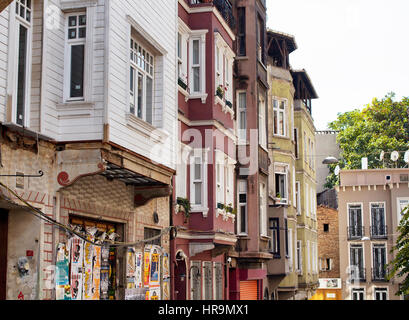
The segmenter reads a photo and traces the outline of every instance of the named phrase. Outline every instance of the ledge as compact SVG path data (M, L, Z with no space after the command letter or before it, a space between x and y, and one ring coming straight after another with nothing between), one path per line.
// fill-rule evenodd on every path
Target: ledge
M154 127L154 126L130 113L126 113L126 123L128 126L156 142L163 142L169 135L169 133L162 129Z
M91 116L91 114L95 107L95 103L93 102L79 101L69 101L64 103L56 104L56 108L58 113L58 117L59 119L64 118L74 118L87 116Z
M194 93L189 95L189 99L201 99L202 103L205 104L207 99L208 95L207 93Z
M64 12L71 10L89 7L92 6L96 6L98 2L98 0L61 0L61 10Z
M185 96L185 102L187 102L189 100L190 96L188 92L179 85L178 86L178 90L181 94Z
M236 216L234 214L226 212L227 211L217 208L216 209L216 218L220 216L221 215L223 219L223 221L228 221L229 217L230 219L231 217L233 224L235 221Z

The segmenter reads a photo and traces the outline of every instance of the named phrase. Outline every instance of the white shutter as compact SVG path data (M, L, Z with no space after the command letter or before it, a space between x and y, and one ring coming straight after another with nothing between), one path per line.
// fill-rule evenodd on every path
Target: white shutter
M292 185L293 201L293 205L295 208L297 204L296 193L296 174L295 167L293 167L292 181Z

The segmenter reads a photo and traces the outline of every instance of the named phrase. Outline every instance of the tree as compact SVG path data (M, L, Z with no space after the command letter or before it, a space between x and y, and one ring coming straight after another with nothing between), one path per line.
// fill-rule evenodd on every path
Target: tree
M397 229L399 234L396 245L393 247L392 252L396 252L396 256L388 265L388 269L389 273L387 278L389 280L396 276L400 277L404 277L404 281L402 282L398 292L395 294L398 295L409 294L409 205L402 213L402 217L399 225Z
M388 153L383 162L380 159L381 150L387 153L394 151L407 151L409 147L409 97L405 97L400 101L394 101L395 93L390 93L380 100L374 98L371 104L367 105L361 110L357 109L352 111L338 114L338 118L329 124L329 128L339 132L337 140L340 146L341 152L340 167L347 169L361 169L361 158L368 157L368 168L381 168L394 165L391 161ZM336 165L330 165L331 174L327 179L327 183L326 187L330 188L334 186L337 180L333 172ZM402 156L397 163L398 168L405 165Z

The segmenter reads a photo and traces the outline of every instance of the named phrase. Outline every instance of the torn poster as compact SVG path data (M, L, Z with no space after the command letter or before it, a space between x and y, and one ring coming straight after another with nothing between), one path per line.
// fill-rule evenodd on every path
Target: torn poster
M101 247L99 246L94 246L93 251L93 264L92 269L93 267L92 274L92 300L100 300L100 282L101 262Z
M136 252L135 255L136 262L135 269L136 269L135 276L135 285L137 288L141 288L143 287L142 282L142 266L143 262L142 257L142 252Z
M150 246L146 246L144 252L144 285L145 287L149 287L150 281L149 283L150 273L150 255L151 249L150 251Z

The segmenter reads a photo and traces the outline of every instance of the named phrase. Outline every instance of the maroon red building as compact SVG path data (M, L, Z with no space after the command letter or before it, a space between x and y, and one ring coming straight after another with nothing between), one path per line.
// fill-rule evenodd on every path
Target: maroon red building
M175 208L172 218L172 224L179 227L179 231L171 242L171 248L173 275L172 280L173 300L229 300L229 272L230 260L227 253L236 245L235 226L236 221L235 208L235 193L236 140L233 86L233 77L235 26L231 3L227 0L202 1L192 0L178 0L179 22L178 29L178 80L179 138L180 144L174 194Z

